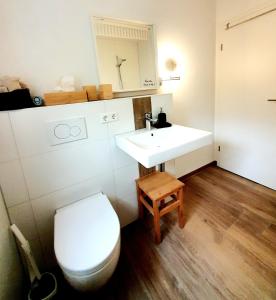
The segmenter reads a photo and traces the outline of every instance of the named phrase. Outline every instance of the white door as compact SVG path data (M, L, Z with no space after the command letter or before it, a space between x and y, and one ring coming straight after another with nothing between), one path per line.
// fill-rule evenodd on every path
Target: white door
M268 101L269 99L276 100L276 11L224 32L221 40L224 49L218 54L216 116L216 142L220 149L217 158L219 166L271 188L276 190L276 101Z

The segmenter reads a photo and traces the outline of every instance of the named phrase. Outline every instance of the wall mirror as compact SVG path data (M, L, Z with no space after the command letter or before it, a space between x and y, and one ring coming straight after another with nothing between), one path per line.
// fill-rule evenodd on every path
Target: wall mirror
M156 64L157 59L156 54L154 27L153 25L115 19L98 17L92 17L92 30L94 37L97 58L98 72L100 83L111 83L114 91L120 92L125 91L145 90L158 88L158 80Z

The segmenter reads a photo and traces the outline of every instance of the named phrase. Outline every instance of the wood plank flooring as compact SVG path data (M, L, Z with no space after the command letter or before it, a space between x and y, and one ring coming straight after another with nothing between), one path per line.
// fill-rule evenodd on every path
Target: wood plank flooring
M67 299L66 294L70 293L70 299L129 299L133 300L168 299L276 299L276 192L216 167L211 166L190 177L185 179L186 187L185 210L186 224L182 230L178 226L176 213L172 213L162 218L161 227L164 241L158 246L153 243L153 233L152 218L149 214L144 221L138 221L122 230L122 248L120 260L117 269L109 283L98 294L81 296L69 289L61 289L65 294L59 299Z

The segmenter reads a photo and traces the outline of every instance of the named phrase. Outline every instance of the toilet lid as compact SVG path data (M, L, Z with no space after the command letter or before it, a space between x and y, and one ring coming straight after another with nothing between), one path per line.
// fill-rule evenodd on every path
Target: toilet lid
M99 193L68 206L57 210L55 215L54 238L54 247L57 260L61 267L67 272L82 275L89 274L98 270L112 257L113 251L120 237L120 226L118 217L105 194Z

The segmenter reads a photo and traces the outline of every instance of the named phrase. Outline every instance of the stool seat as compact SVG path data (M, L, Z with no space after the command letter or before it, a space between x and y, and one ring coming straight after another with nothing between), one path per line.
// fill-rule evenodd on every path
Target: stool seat
M137 180L137 183L140 189L153 201L157 201L171 195L171 194L175 192L181 188L184 187L184 183L178 180L173 176L166 172L158 172L156 171L152 173L141 178Z
M144 207L148 209L148 210L154 217L155 237L155 241L157 244L161 242L160 222L160 217L170 212L175 209L178 209L178 213L179 225L182 228L184 225L184 210L183 195L183 191L185 184L178 180L173 176L166 172L155 171L155 172L140 178L136 180L137 192L137 197L139 209L139 215L141 219L144 214ZM165 199L170 196L171 200L165 204ZM149 203L152 202L152 205Z

